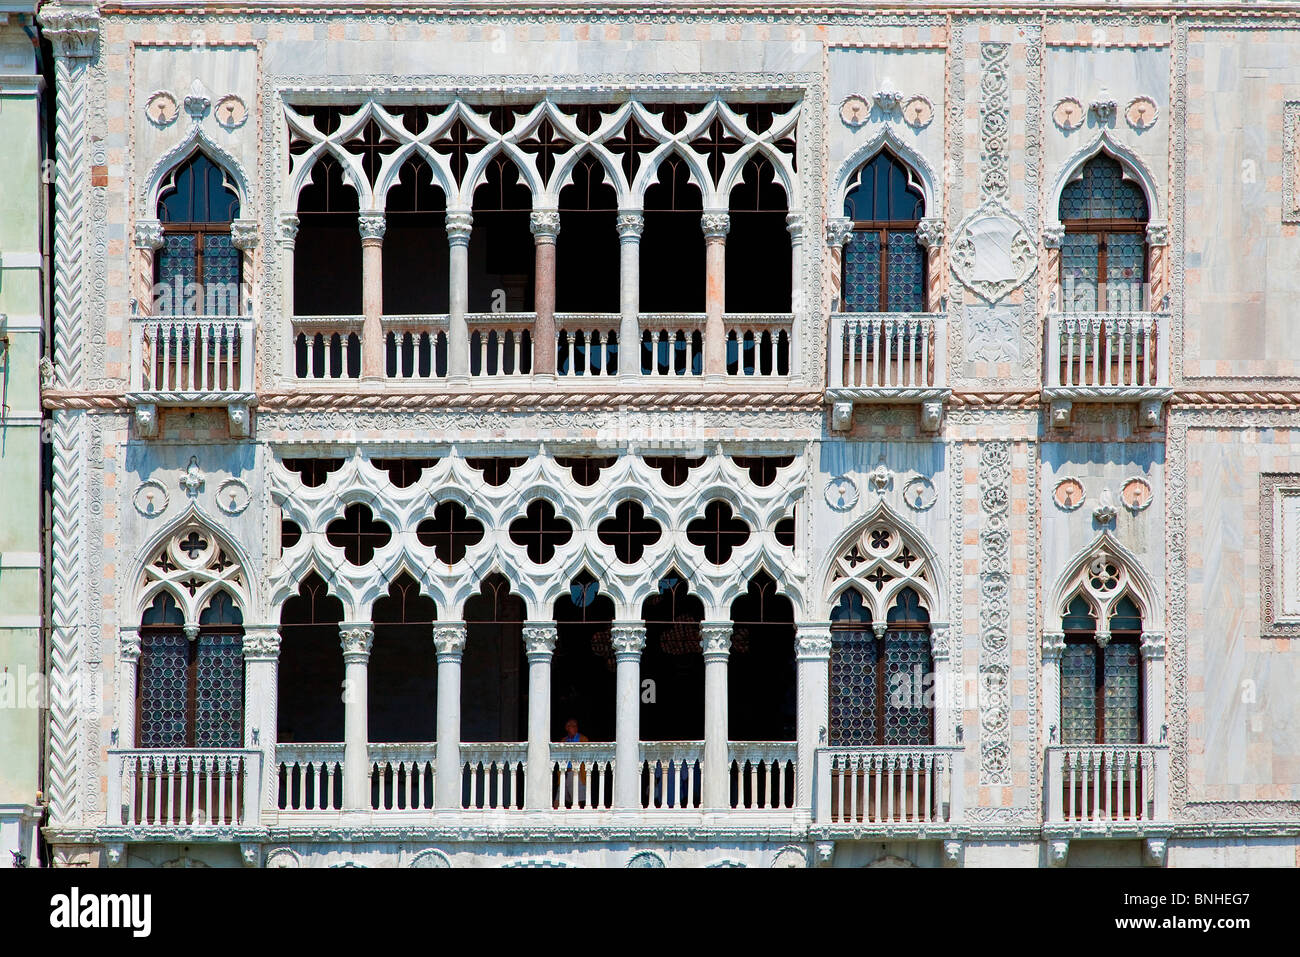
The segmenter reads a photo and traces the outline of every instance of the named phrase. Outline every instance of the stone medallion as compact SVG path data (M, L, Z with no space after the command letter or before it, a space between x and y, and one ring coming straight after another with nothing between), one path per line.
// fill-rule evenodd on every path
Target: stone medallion
M168 126L176 120L179 113L179 106L174 95L165 91L157 91L150 96L145 105L145 114L150 123L160 128Z
M918 511L924 511L933 506L936 500L936 492L932 482L924 477L917 477L908 482L904 487L903 492L904 501L907 506Z
M1150 96L1139 96L1130 101L1126 109L1125 114L1126 121L1134 129L1140 131L1148 129L1155 124L1158 114L1158 107Z
M845 125L855 129L865 124L868 120L871 110L871 106L864 97L855 94L848 97L841 103L839 112L841 120Z
M1063 479L1056 485L1052 497L1057 506L1066 511L1073 511L1077 509L1083 504L1085 497L1084 488L1079 480L1071 477Z
M838 511L846 511L852 509L858 501L859 493L855 482L847 476L840 476L830 480L826 485L825 492L826 501L831 508Z
M167 491L159 482L150 479L140 484L132 498L133 503L138 512L146 517L155 517L161 514L168 508L169 498Z
M992 199L974 211L959 227L953 240L952 265L953 273L963 285L990 303L998 301L1023 284L1033 275L1037 267L1037 247L1027 227L1001 202Z
M1153 496L1152 488L1144 478L1135 477L1128 480L1122 488L1120 495L1121 500L1126 508L1131 512L1136 513L1144 510L1150 506Z

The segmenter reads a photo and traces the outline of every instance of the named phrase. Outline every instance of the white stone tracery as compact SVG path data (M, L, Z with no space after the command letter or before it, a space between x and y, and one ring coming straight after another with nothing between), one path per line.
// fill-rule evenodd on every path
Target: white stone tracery
M873 622L883 624L899 593L907 587L914 590L933 621L945 619L941 582L938 577L939 565L922 537L882 502L868 517L854 527L831 551L832 557L826 580L827 608L833 608L843 593L851 589L858 591L871 613Z
M185 626L197 628L201 614L218 592L226 592L246 617L255 606L252 582L247 570L250 566L236 545L192 509L173 526L156 537L141 553L144 557L134 578L135 596L129 621L138 622L143 613L161 593L169 594L182 612Z

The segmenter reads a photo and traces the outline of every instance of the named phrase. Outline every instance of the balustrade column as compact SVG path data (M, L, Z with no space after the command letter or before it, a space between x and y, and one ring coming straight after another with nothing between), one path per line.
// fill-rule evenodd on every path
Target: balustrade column
M534 375L554 376L556 372L556 338L555 315L556 291L556 242L560 229L560 213L556 210L536 210L530 214L530 229L535 238L535 321L532 340L533 358L532 370Z
M1048 745L1063 743L1061 723L1061 662L1065 647L1064 633L1059 632L1043 632L1041 650L1043 674L1043 695L1042 704L1044 719L1043 723L1048 732Z
M924 306L925 311L933 313L942 311L941 301L943 276L942 259L942 249L945 231L944 222L941 218L928 218L920 220L917 230L917 242L926 249L927 261L927 283Z
M640 375L639 344L641 336L639 320L640 298L639 273L640 240L644 226L644 215L639 211L619 211L617 224L620 241L620 308L619 345L619 373L621 377L634 377Z
M358 219L362 249L362 304L364 317L362 335L362 377L372 379L382 377L384 350L382 322L383 306L382 254L383 238L386 226L384 214L381 210L360 213Z
M792 318L789 343L789 375L797 375L802 371L801 348L803 317L806 313L806 299L802 282L803 230L803 214L791 211L786 217L787 230L791 238L792 265L791 306ZM777 367L774 355L772 372L776 373ZM774 351L776 347L776 338L774 333L773 344Z
M796 645L797 717L796 749L797 753L797 806L807 808L812 807L812 788L815 772L816 750L828 743L829 687L829 666L832 644L830 624L826 622L798 623Z
M1142 632L1140 650L1144 668L1145 735L1147 744L1165 744L1166 713L1165 708L1165 640L1163 632Z
M700 218L705 238L706 272L706 317L704 333L704 371L707 376L717 378L726 377L726 331L723 317L725 310L725 244L730 222L729 213L725 211L705 211Z
M527 623L523 630L528 666L528 738L525 786L525 807L531 809L551 808L552 803L550 737L552 659L557 637L557 625L553 622Z
M245 662L245 692L244 747L262 751L262 808L275 808L278 796L278 776L276 770L276 745L278 733L278 661L282 639L276 626L245 626L243 641L243 654Z
M708 809L724 809L730 806L730 779L728 759L728 664L733 624L728 622L702 622L700 628L705 670L705 717L703 767L703 808Z
M137 698L138 666L142 648L139 630L133 627L119 627L120 667L117 724L117 747L128 749L137 747L135 723Z
M344 696L345 712L343 790L343 809L348 810L370 809L368 742L368 659L374 636L372 624L365 622L345 622L340 624L340 640L345 666Z
M830 251L831 293L831 313L846 311L843 301L843 265L844 247L853 235L853 220L843 217L827 219L826 243Z
M640 661L645 642L645 627L643 622L624 622L612 624L611 639L616 661L616 723L614 807L622 809L639 808L641 775L639 741L640 693Z
M469 375L469 331L466 317L468 309L468 246L472 232L473 216L469 210L449 210L444 217L449 244L449 306L447 352L447 371L449 379L466 380Z
M433 639L437 656L437 705L435 795L435 809L452 809L461 807L460 726L461 694L461 663L466 640L466 624L461 622L437 622L433 627Z

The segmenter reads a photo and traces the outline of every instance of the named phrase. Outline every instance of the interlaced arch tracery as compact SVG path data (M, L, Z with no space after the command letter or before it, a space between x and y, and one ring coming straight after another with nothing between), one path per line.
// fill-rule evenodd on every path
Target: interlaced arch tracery
M214 597L224 591L244 613L253 607L248 574L235 549L224 537L195 516L181 523L149 552L136 583L136 607L140 610L150 607L159 594L166 593L174 600L186 626L197 626Z
M868 608L872 622L886 622L900 592L911 587L931 618L940 618L938 583L926 549L917 538L882 511L861 526L861 530L850 538L833 559L829 577L828 600L832 606L845 591L856 590Z

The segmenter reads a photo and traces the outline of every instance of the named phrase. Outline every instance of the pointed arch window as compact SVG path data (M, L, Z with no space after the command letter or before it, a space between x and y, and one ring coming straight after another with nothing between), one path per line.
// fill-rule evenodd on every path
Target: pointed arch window
M1107 630L1099 630L1097 616L1088 600L1081 593L1070 602L1063 617L1065 643L1061 665L1061 694L1062 744L1069 745L1113 744L1139 744L1144 740L1141 642L1142 622L1140 610L1126 593L1111 606Z
M853 587L843 592L831 614L832 630L830 740L832 746L868 747L930 745L934 743L933 696L934 666L929 641L929 615L915 590L906 586L899 593L884 622L873 622L870 603Z
M137 746L144 748L237 748L243 745L244 678L242 613L227 592L217 591L201 614L198 625L185 626L183 613L170 593L161 592L142 616L140 632L141 650L137 688Z
M888 150L882 150L862 167L845 198L844 215L853 221L853 231L844 252L842 301L847 312L923 312L926 280L926 252L917 241L917 228L925 213L922 189L914 173Z
M1058 214L1064 229L1061 251L1061 280L1064 312L1136 312L1144 309L1147 274L1147 250L1145 235L1149 217L1147 201L1139 184L1124 178L1121 162L1103 153L1086 162L1078 178L1068 183L1062 191Z
M158 286L158 314L224 316L240 314L242 253L233 243L230 226L240 212L238 193L223 169L199 151L178 167L160 191L156 214L163 225L163 245L155 257L155 282Z

